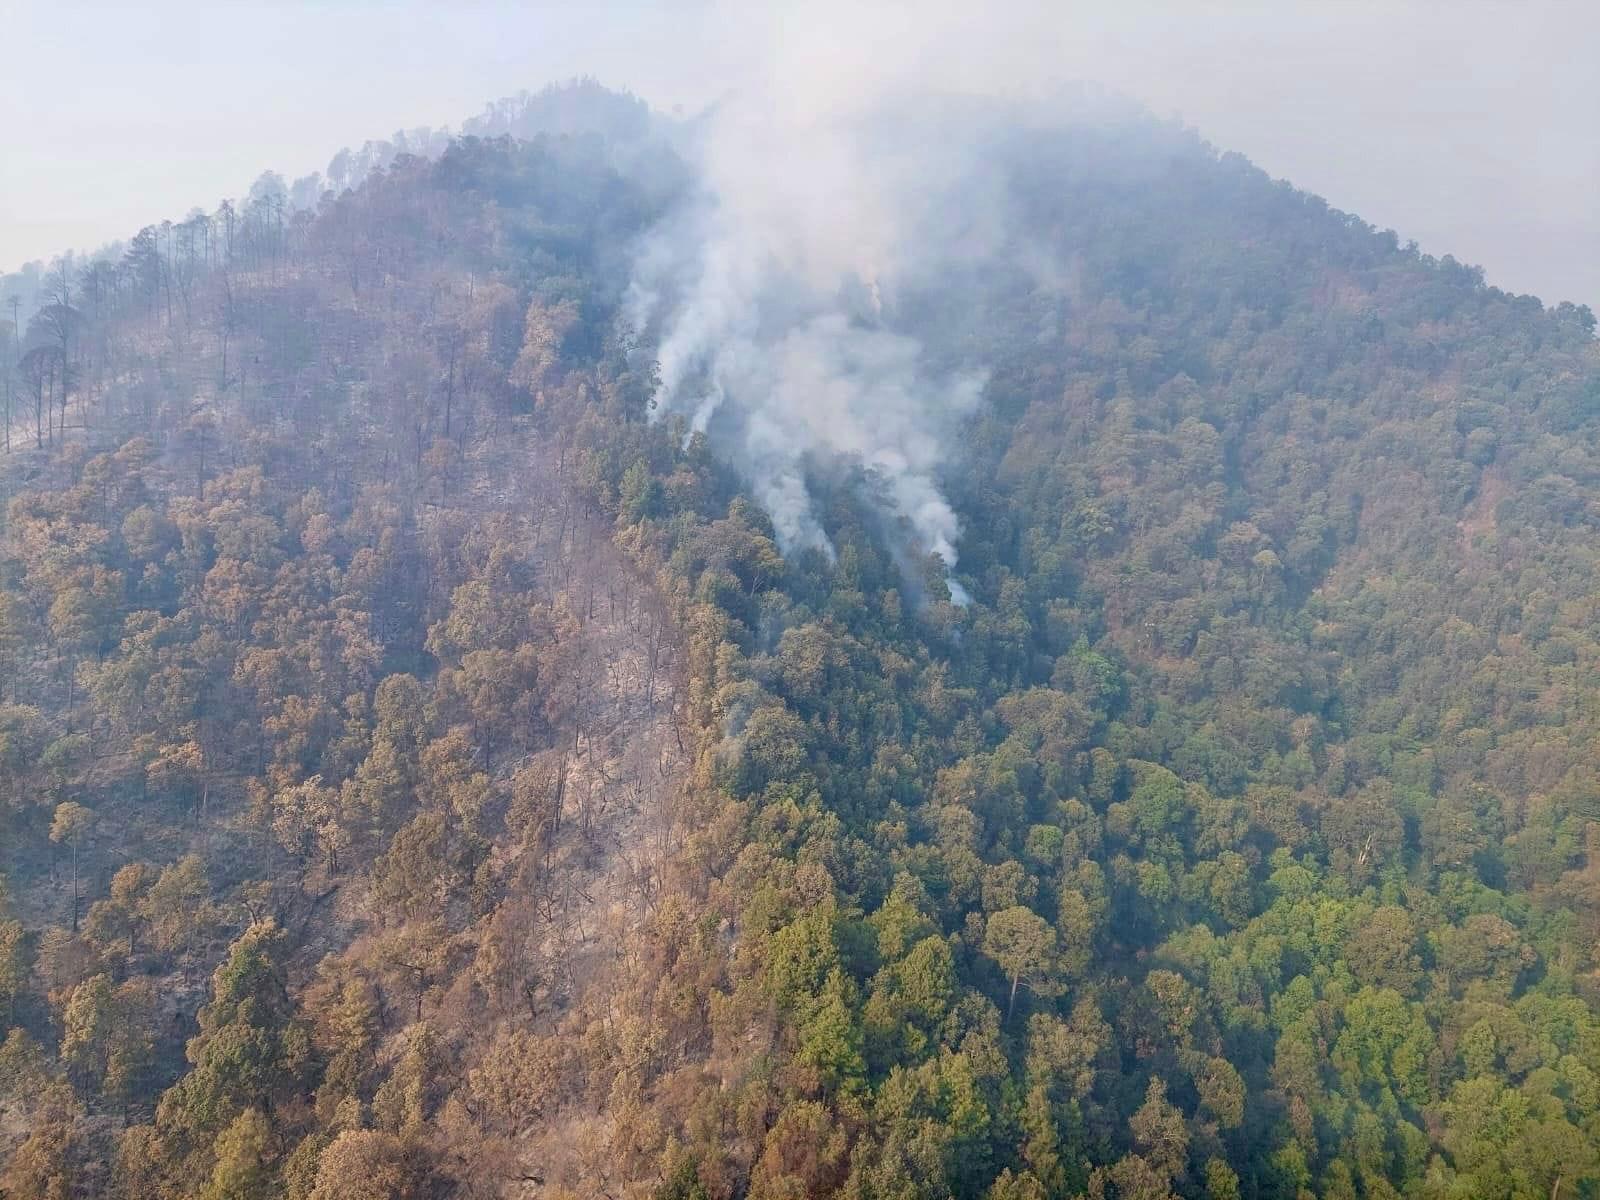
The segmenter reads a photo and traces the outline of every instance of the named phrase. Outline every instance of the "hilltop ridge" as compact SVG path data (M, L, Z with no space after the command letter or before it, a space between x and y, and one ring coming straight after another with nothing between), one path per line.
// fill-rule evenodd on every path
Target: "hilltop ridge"
M1600 1184L1600 642L1593 529L1600 515L1600 349L1589 310L1507 295L1165 123L1024 120L1004 106L955 102L866 124L868 146L939 121L940 156L868 161L898 217L878 263L818 240L852 214L791 210L827 188L776 197L692 138L624 154L650 118L637 101L586 85L502 107L434 154L401 156L299 212L275 191L136 236L118 260L68 265L20 341L0 497L0 1191L9 1196L239 1197L648 1196L663 1200L950 1196L1014 1199L1593 1197ZM863 161L826 145L768 147L797 164Z

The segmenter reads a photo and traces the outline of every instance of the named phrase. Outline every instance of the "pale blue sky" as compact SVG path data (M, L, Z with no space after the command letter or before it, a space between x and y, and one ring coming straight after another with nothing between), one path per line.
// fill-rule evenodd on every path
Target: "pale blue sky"
M1308 3L1001 0L980 5L944 0L731 4L728 0L426 3L415 0L87 3L76 0L0 0L0 271L69 248L90 249L150 222L239 194L267 167L291 177L322 167L338 148L416 125L455 125L498 96L586 72L662 105L701 103L755 75L778 79L796 95L823 103L881 77L946 85L1042 90L1069 79L1096 78L1192 123L1213 141L1431 250L1485 265L1491 282L1554 299L1600 300L1600 6L1585 0L1430 0Z

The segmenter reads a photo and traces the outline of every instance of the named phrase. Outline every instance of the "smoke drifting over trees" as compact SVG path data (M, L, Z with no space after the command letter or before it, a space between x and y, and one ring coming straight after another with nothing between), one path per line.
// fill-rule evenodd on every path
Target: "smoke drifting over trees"
M954 571L961 526L938 481L954 454L959 424L981 404L986 367L931 342L928 297L948 285L963 263L1005 253L1004 189L989 185L979 163L992 128L982 121L939 122L940 108L873 102L823 114L743 99L720 107L691 132L690 154L699 166L698 186L641 241L628 296L627 320L655 351L659 367L658 416L678 416L733 460L770 513L785 552L814 547L832 558L833 545L816 509L805 475L841 458L863 464L878 480L886 516L903 529L908 551L935 554ZM960 603L966 592L951 579L952 596Z
M119 1200L1600 1200L1600 343L1591 309L1510 295L1168 123L1099 96L1030 95L947 73L953 25L937 1L886 54L876 7L818 46L813 30L726 31L760 81L692 120L583 83L496 104L459 139L417 131L339 158L323 177L263 174L246 198L134 232L125 248L29 273L0 343L0 1197ZM972 42L976 75L1018 65ZM1027 40L973 8L975 33Z

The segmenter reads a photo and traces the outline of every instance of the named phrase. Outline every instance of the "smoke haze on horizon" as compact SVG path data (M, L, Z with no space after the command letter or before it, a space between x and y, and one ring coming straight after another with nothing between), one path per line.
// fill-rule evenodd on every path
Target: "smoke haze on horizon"
M951 3L740 7L708 0L656 5L627 0L523 6L495 0L457 6L363 0L202 5L190 0L157 0L141 7L8 0L0 5L0 27L17 53L0 84L0 272L70 249L90 251L152 222L244 192L263 169L293 177L324 167L337 149L418 125L457 127L495 97L585 73L663 107L692 111L753 83L807 115L856 104L867 93L930 87L1042 95L1071 80L1094 79L1198 128L1208 139L1426 249L1483 265L1490 283L1556 300L1600 301L1600 136L1600 74L1590 67L1600 39L1600 9L1576 3L1216 4L1007 2L981 11Z

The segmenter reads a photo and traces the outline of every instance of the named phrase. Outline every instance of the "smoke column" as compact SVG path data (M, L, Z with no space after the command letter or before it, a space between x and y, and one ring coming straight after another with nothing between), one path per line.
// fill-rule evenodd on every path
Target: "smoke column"
M951 453L959 423L976 408L985 378L979 369L934 369L926 345L897 317L896 300L902 286L915 277L926 279L957 249L970 253L970 229L951 229L944 219L951 190L970 173L967 149L928 138L928 127L907 138L881 112L796 115L774 104L740 99L721 105L700 122L690 153L700 174L695 193L648 235L635 258L626 314L634 328L656 338L660 379L656 415L679 414L738 467L771 517L784 553L810 548L834 554L805 482L807 458L843 455L863 463L881 478L891 520L907 528L916 553L936 553L953 572L960 523L935 481ZM965 604L967 594L951 579L952 598Z

